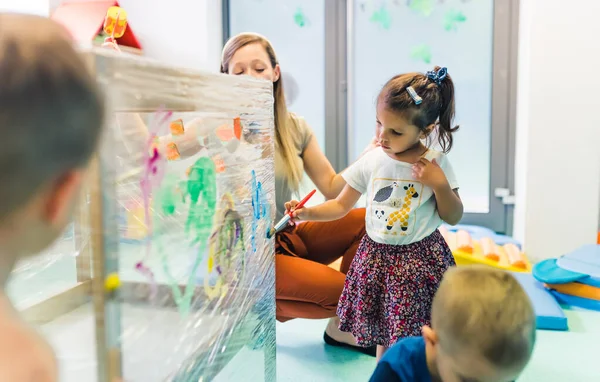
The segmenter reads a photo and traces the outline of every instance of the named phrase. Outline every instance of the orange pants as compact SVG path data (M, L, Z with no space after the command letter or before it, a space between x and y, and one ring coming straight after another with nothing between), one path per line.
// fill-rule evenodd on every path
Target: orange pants
M342 219L329 222L306 222L278 234L276 242L276 317L278 321L283 322L296 318L320 319L335 317L338 302L344 286L345 274L349 268L362 238L365 234L365 209L354 209ZM327 266L342 257L341 272Z

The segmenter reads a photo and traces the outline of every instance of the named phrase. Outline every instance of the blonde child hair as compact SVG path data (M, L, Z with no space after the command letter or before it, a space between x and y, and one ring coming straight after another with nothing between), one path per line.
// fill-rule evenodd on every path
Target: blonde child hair
M481 355L494 367L511 369L524 367L531 357L536 337L535 314L529 298L517 280L508 273L498 269L480 266L451 268L445 275L432 304L432 328L437 334L440 346L446 354L455 354L466 350Z

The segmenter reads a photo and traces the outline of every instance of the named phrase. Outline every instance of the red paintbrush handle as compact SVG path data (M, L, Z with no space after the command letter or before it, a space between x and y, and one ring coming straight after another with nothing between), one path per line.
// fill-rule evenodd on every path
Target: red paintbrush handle
M316 189L313 189L310 193L297 204L294 209L292 209L289 213L290 217L292 217L292 212L303 207L306 202L316 193Z

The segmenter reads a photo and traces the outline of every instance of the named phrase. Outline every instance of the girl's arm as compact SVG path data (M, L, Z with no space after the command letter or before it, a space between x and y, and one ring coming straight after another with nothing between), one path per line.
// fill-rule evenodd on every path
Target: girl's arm
M337 174L329 161L322 151L314 135L306 147L302 156L306 173L321 193L328 199L333 199L338 196L346 184L341 174L341 172ZM375 138L360 156L378 146Z
M354 206L362 194L347 184L342 190L338 197L316 206L312 207L305 207L294 211L293 215L294 219L316 221L330 221L339 219L345 216ZM299 203L294 200L285 204L286 210L289 212Z
M463 215L463 204L458 193L458 189L451 189L450 185L447 183L433 189L436 200L438 213L445 222L450 225L455 225L459 223Z

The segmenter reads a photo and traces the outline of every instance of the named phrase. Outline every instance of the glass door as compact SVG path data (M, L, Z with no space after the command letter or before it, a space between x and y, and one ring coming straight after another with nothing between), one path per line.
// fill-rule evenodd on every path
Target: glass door
M394 75L406 72L432 70L435 65L446 66L456 85L456 123L461 126L455 137L455 144L449 155L461 186L460 191L466 213L462 223L483 225L500 232L506 231L506 209L501 199L496 197L496 189L507 188L507 146L509 127L508 111L510 48L510 2L453 0L363 1L348 1L348 122L348 155L350 161L354 160L373 136L375 127L375 100L383 84ZM504 194L500 189L498 195Z
M455 82L457 107L456 123L460 125L450 157L461 185L460 191L466 210L462 223L486 226L498 232L510 232L512 173L513 160L516 69L516 42L518 19L518 0L499 1L487 0L325 0L287 1L265 0L225 0L225 37L244 31L263 33L272 41L280 59L290 110L306 118L330 161L338 171L354 161L373 137L375 126L375 99L383 84L395 74L411 71L427 71L438 65L447 67ZM306 181L303 189L313 187ZM312 202L323 200L317 197Z

